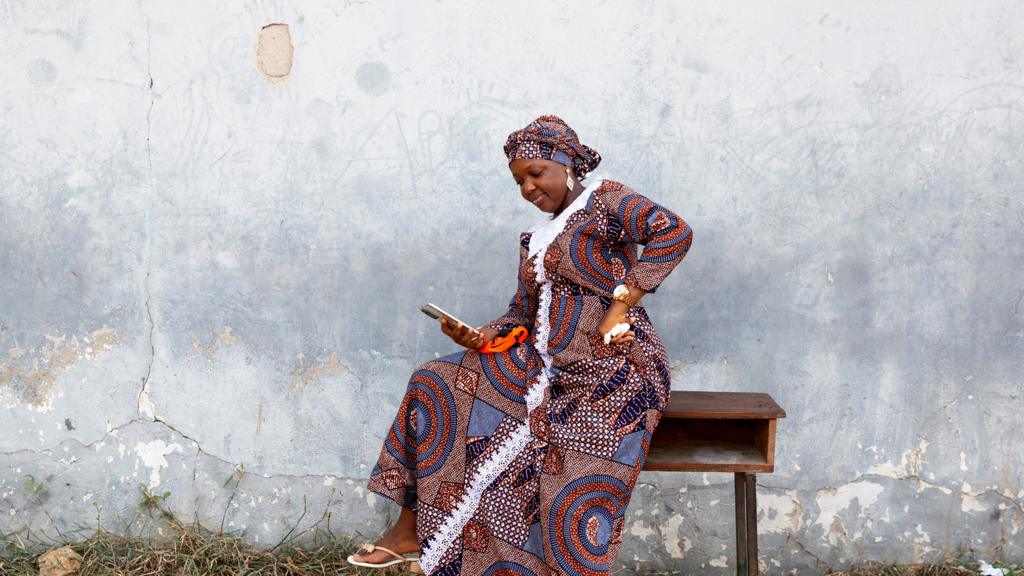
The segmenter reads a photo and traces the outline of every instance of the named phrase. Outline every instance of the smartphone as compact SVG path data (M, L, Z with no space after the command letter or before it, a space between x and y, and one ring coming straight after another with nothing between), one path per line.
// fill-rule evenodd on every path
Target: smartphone
M427 303L421 306L421 311L432 318L439 320L443 317L449 320L450 322L463 324L472 329L474 328L466 323L461 321L450 314L444 311L432 303Z

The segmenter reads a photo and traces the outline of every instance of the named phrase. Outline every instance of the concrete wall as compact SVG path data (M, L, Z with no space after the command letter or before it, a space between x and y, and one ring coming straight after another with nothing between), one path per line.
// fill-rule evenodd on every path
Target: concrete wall
M674 363L674 388L769 391L790 414L779 426L777 472L759 477L762 564L772 573L812 574L866 560L908 562L958 554L1024 560L1024 241L1024 8L1013 0L873 2L842 1L521 3L272 1L100 2L0 0L0 531L43 539L125 527L146 488L175 514L268 545L329 515L331 532L372 534L386 524L389 508L362 487L410 373L421 362L455 348L416 308L428 299L479 323L498 316L513 291L517 234L541 216L518 196L500 149L507 133L543 113L558 113L604 156L604 171L679 212L696 230L692 253L648 303ZM733 571L731 476L643 474L630 509L622 562L630 571L681 569L710 575Z

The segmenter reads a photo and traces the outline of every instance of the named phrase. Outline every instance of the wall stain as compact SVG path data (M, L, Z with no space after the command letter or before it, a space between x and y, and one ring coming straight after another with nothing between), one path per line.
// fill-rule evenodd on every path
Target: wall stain
M189 330L189 335L192 345L194 354L189 356L204 356L212 358L219 350L218 342L223 345L223 348L234 347L245 348L250 347L248 343L240 337L233 333L233 328L229 326L225 326L219 331L212 332L213 337L205 344L203 340L195 330Z
M229 346L239 345L244 346L245 342L240 339L232 333L232 328L229 326L225 326L221 332L214 333L218 340Z
M45 407L49 405L51 391L56 387L59 377L83 358L93 360L121 343L122 337L112 328L105 327L96 330L85 336L46 336L48 343L38 348L10 348L7 354L12 363L0 363L0 388L10 388L27 404L37 407Z
M318 380L323 376L331 376L351 372L350 368L340 361L336 352L332 352L328 359L322 364L317 366L315 361L303 369L299 368L293 370L292 374L293 384L289 391L289 395L295 394ZM304 362L305 355L301 352L296 356L300 363Z

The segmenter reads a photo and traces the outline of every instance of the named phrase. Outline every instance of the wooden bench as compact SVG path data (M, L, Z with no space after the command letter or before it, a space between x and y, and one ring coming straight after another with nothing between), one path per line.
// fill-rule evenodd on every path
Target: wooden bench
M785 417L785 413L768 394L756 393L673 391L653 436L644 468L648 471L734 472L735 499L737 575L756 576L758 572L756 486L755 474L774 472L776 419Z

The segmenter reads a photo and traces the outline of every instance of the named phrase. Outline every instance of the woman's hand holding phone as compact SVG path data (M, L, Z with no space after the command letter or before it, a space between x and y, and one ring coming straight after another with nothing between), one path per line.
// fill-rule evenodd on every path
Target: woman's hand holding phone
M439 321L441 325L442 332L449 336L453 341L460 345L470 349L478 349L483 346L486 342L493 340L498 334L498 330L484 326L477 328L472 328L463 324L451 322L446 318L442 317Z

